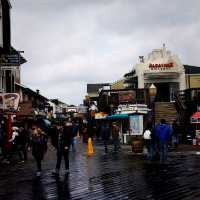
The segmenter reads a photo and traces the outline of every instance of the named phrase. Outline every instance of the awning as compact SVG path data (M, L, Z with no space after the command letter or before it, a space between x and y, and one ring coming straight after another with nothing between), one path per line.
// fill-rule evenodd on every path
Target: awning
M192 118L200 118L200 112L195 112L192 116Z
M106 118L110 120L113 119L128 119L129 117L129 115L127 114L113 114L115 115L111 115Z
M191 123L195 123L194 124L198 123L199 125L200 121L200 112L195 112L191 117Z

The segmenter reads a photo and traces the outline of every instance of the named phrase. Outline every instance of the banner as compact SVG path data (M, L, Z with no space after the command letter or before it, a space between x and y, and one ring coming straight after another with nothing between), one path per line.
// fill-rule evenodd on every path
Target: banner
M0 93L0 110L11 112L16 112L19 104L19 100L20 98L19 94L15 93Z

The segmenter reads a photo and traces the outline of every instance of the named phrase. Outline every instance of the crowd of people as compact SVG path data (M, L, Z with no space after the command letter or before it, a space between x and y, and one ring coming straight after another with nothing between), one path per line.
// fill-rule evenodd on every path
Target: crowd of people
M119 127L115 121L112 125L104 121L97 126L99 127L94 127L94 123L86 121L87 120L82 121L75 119L70 118L64 121L57 121L53 122L51 127L48 130L43 127L40 122L36 120L31 122L26 128L23 123L13 124L12 129L12 137L8 141L8 136L6 132L5 122L2 120L0 124L0 147L1 163L5 163L8 164L12 163L13 157L20 162L26 162L27 160L28 151L32 151L32 155L35 160L37 168L36 176L40 176L42 168L41 163L47 150L48 142L48 138L51 145L56 149L57 153L57 160L55 168L53 172L54 175L59 175L62 158L64 158L65 168L65 172L68 173L69 171L69 149L75 152L76 150L77 136L78 132L82 138L82 143L87 143L89 137L93 139L95 135L99 139L101 138L103 142L105 149L105 153L108 153L108 146L111 136L113 140L113 150L116 154L120 148L119 131L120 133Z
M55 169L51 174L59 175L62 160L64 157L65 173L69 174L69 150L76 152L77 135L79 134L82 138L82 143L87 143L88 137L93 139L94 134L99 141L100 137L106 154L108 153L108 144L112 141L113 148L112 152L117 153L120 149L120 128L118 122L109 122L104 120L96 126L91 122L68 118L67 120L54 122L48 130L43 128L37 120L32 122L26 129L23 124L13 125L12 130L13 130L12 137L8 141L6 133L3 119L0 124L0 148L3 158L2 162L9 163L11 162L13 155L18 156L19 162L27 162L27 151L32 150L32 155L35 160L37 168L36 175L40 177L42 169L41 164L47 150L48 142L48 137L51 144L57 150L57 160L55 165ZM144 143L147 149L147 154L148 160L154 160L159 153L160 162L165 162L167 158L167 154L169 142L170 140L172 146L177 147L178 143L178 138L179 128L175 120L172 125L168 125L163 118L157 126L153 128L151 123L148 123L143 134ZM8 148L8 143L12 144L12 148Z

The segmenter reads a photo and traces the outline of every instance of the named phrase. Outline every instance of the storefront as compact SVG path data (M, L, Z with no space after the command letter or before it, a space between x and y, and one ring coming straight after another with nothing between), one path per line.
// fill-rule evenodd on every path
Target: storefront
M200 145L200 112L198 111L199 112L195 112L191 117L191 123L194 129L195 133L195 139L194 137L195 141L193 144L195 144Z
M142 56L140 58L140 63L136 64L135 69L135 75L137 76L138 80L138 88L149 88L151 84L154 84L157 89L156 101L163 102L170 102L174 101L174 96L177 90L185 90L186 88L185 77L185 72L184 67L177 55L172 55L170 51L166 50L166 48L164 44L162 49L154 49L146 58Z
M120 127L120 139L122 143L127 144L128 144L133 136L142 136L144 127L144 116L146 116L150 110L150 109L147 108L147 105L143 104L122 104L124 105L119 105L117 111L116 109L116 113L107 117L107 119L113 121L117 121Z

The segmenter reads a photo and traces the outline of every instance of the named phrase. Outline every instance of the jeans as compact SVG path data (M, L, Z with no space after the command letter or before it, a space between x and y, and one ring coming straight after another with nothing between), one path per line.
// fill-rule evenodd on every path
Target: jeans
M152 160L155 153L154 145L151 140L145 140L145 145L147 149L147 158L148 160Z
M162 163L166 161L167 159L168 146L167 142L160 142L159 146L160 148L160 162Z
M71 145L72 151L75 151L76 149L76 138L75 136L72 140Z
M114 152L117 152L119 150L120 146L120 142L118 138L114 138L113 141L114 148Z
M69 168L69 150L66 150L62 151L57 151L57 159L56 170L60 170L61 163L62 159L62 157L64 157L65 163L65 169L68 170Z
M37 158L34 159L36 159L37 169L38 172L41 172L41 159Z
M177 147L179 142L179 140L178 135L172 135L172 145L173 147Z
M108 151L108 146L107 148L108 142L107 140L104 140L104 145L105 153L109 152Z

